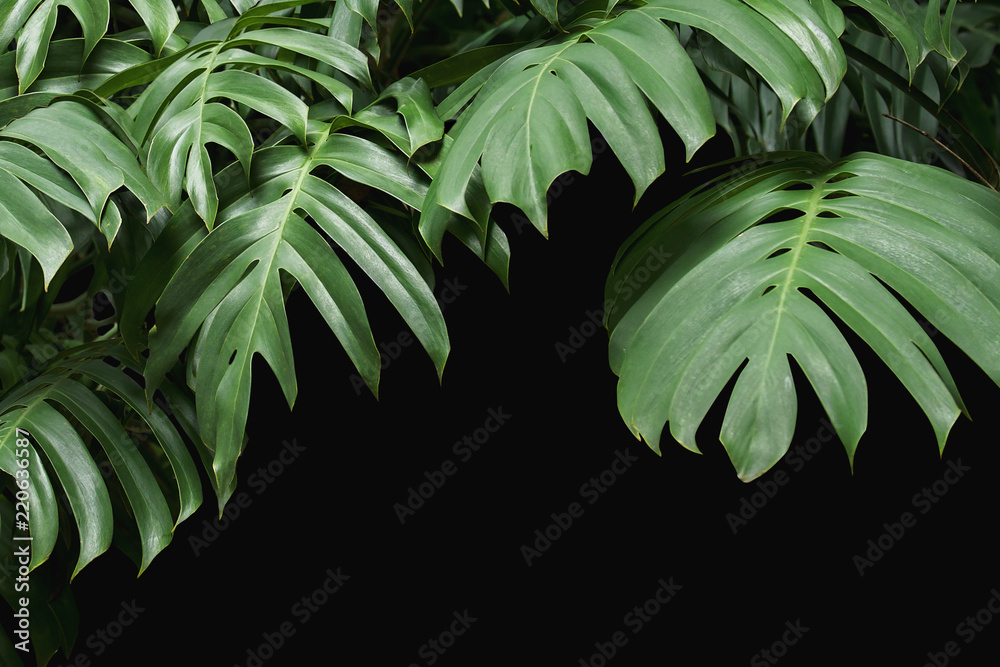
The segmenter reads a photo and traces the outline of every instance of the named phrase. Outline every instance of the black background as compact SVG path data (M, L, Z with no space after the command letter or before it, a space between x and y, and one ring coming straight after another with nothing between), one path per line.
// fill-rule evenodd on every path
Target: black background
M600 330L563 362L556 351L602 302L605 276L619 244L639 222L696 182L676 172L676 145L666 161L673 165L632 212L632 187L610 151L597 159L589 177L577 175L552 202L548 241L530 227L508 224L510 209L498 210L513 249L509 295L483 264L457 243L447 243L438 287L459 285L460 295L444 309L453 346L441 385L419 344L408 346L384 368L380 401L352 387L350 361L302 291L293 294L289 307L300 389L295 408L289 411L267 366L257 359L249 424L250 444L237 469L250 503L196 554L191 538L207 538L216 504L206 483L206 501L140 579L133 563L115 551L87 566L74 583L82 624L73 657L57 656L50 665L188 664L250 667L266 635L288 621L295 632L260 665L354 664L399 665L682 665L697 655L721 664L770 664L758 653L781 641L788 623L809 629L777 662L786 665L869 664L924 665L951 640L960 651L947 664L980 665L997 652L1000 617L970 637L957 626L985 607L1000 579L996 564L997 388L965 356L936 335L975 421L960 418L941 457L928 420L880 361L857 346L871 389L869 427L858 448L853 474L840 441L828 441L799 469L782 461L756 483L740 482L718 438L727 392L699 430L700 457L664 436L662 458L631 436L616 408L616 379L608 367L606 334ZM458 470L402 525L394 508L449 458ZM387 344L406 328L385 299L368 285L365 293L376 341ZM521 550L575 501L584 512L528 566ZM862 576L855 561L907 510L917 521ZM792 447L803 446L821 430L822 410L808 386L801 384L798 426ZM490 407L511 416L467 462L456 456L452 445L484 425ZM912 499L958 461L969 470L923 515ZM306 622L292 608L338 569L349 578ZM591 505L580 488L609 468L619 451L638 459ZM276 461L285 440L305 449L264 488L246 482L255 471ZM625 616L654 597L662 579L681 587L639 630ZM476 621L432 662L427 644L465 611ZM770 483L776 491L735 534L727 518ZM113 643L99 639L127 602L144 609ZM618 631L628 640L609 660L593 657ZM774 486L777 471L787 474L787 484Z

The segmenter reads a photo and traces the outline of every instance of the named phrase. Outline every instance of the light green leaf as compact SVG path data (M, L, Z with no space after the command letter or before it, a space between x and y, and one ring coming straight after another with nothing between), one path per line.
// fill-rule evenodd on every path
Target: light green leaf
M733 374L739 372L722 427L721 438L742 480L753 480L772 466L787 450L795 426L796 398L788 356L794 357L819 397L851 460L867 421L867 390L857 359L821 303L871 347L900 380L928 416L941 448L964 404L942 358L931 339L884 283L920 312L1000 385L1000 291L1000 194L939 169L862 152L833 165L809 153L768 165L675 204L647 222L623 247L608 282L607 293L617 312L610 320L612 369L620 375L618 398L622 417L656 452L665 421L675 439L696 452L696 428ZM769 218L784 211L782 222Z

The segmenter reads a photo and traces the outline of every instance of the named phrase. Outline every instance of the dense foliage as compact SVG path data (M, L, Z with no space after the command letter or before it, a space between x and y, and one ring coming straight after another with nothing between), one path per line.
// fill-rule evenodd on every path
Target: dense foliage
M753 480L777 462L791 442L797 403L792 359L809 381L852 460L869 418L865 375L845 333L869 345L925 411L940 448L965 405L925 326L937 328L1000 384L1000 61L997 4L901 0L542 0L463 6L463 2L350 0L1 0L0 13L0 468L5 472L0 506L1 592L13 611L22 607L18 568L30 569L31 644L40 665L74 644L77 618L68 581L114 542L143 571L203 501L202 478L208 479L220 512L237 487L236 463L245 445L253 356L264 358L292 406L298 386L285 302L294 289L304 290L372 392L378 393L380 359L356 279L378 286L443 374L450 348L446 323L432 290L444 247L465 245L506 284L511 250L493 206L505 201L547 235L547 191L560 174L590 171L596 136L610 148L633 182L636 202L657 178L673 178L720 128L731 140L733 160L704 176L701 185L642 224L622 246L606 280L611 367L619 377L618 406L629 429L658 452L663 429L689 450L705 414L735 376L720 436L741 479ZM23 664L18 638L0 636L2 664ZM12 557L28 530L17 513L30 514L30 563Z

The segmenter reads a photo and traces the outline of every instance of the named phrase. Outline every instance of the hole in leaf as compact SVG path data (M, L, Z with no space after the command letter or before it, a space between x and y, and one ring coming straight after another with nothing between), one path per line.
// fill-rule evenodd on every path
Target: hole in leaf
M158 388L154 394L154 402L167 416L171 416L174 413L164 395Z
M102 320L115 315L116 311L107 293L102 289L92 298L92 306L94 318L98 320Z
M842 190L838 190L828 194L823 197L824 200L833 200L842 198L856 196L851 193Z
M851 178L855 176L854 174L845 172L846 173L841 173L832 178L827 181L829 183L835 183Z
M801 210L794 208L786 208L775 212L763 219L760 224L768 224L788 221L800 218L803 214Z
M95 272L93 264L87 264L79 269L77 272L68 277L66 281L61 286L53 302L54 304L58 304L71 301L86 292L88 286L93 279Z
M235 359L238 350L234 350L228 362L229 366L230 364L231 366Z
M142 374L130 368L122 368L122 372L131 379L137 384L144 389L146 384L145 379Z

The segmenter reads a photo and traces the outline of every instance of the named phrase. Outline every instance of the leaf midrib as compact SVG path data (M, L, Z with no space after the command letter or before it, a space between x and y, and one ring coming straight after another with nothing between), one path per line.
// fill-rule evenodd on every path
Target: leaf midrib
M793 254L789 265L784 270L786 278L780 286L781 294L774 310L778 312L768 346L767 359L771 358L777 341L782 315L785 311L785 305L793 282L792 278L796 270L801 257L802 250L806 244L821 202L825 194L822 186L823 182L811 182L813 190L803 211L803 215L800 219L805 221L794 247L789 251ZM647 371L635 395L644 394L645 388L651 377L651 372ZM673 404L680 386L679 383L670 398L670 404ZM630 419L630 423L636 427L634 419ZM660 354L664 350L661 345Z
M800 219L803 223L795 245L790 251L791 257L789 264L785 270L785 279L780 287L781 291L776 309L777 313L767 351L766 359L769 364L774 352L783 316L786 312L785 304L792 288L793 278L801 258L802 251L805 246L824 194L821 184L813 182L812 185L813 189L808 199L803 215ZM763 379L762 375L761 388L763 388Z
M288 201L286 211L275 230L267 235L278 234L278 240L273 245L273 250L268 258L266 267L257 266L257 270L264 269L261 289L255 290L256 298L254 317L254 332L256 332L256 324L259 320L267 282L272 274L285 227L294 210L297 198L302 189L302 185L311 172L314 164L315 156L325 142L330 132L329 125L315 144L299 170L298 177L292 187L282 197ZM252 364L253 353L243 356L239 370L241 376L247 372L247 364ZM213 465L213 469L218 481L218 471Z

